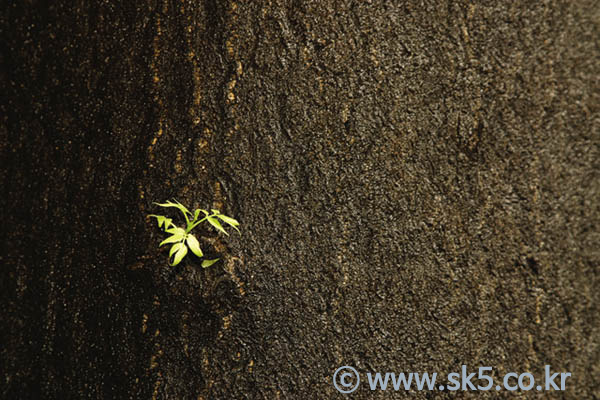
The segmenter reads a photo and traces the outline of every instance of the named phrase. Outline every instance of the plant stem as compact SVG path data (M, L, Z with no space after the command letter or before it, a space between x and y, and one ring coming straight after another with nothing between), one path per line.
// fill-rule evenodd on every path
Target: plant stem
M199 225L199 224L205 220L210 217L213 217L217 215L218 214L214 213L210 215L207 215L203 218L200 220L196 222L192 222L190 226L188 222L188 228L186 229L186 233L188 233L194 228Z

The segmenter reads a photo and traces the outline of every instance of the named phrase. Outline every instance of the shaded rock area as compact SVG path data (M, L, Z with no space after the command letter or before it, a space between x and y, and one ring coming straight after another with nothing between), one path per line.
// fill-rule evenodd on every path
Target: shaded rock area
M495 382L509 372L529 372L541 379L546 364L557 372L572 372L564 392L520 392L522 398L592 399L600 397L600 277L600 7L596 1L223 1L181 1L133 2L4 2L0 19L1 61L2 253L0 356L1 398L188 399L343 399L331 383L334 371L345 364L355 367L364 380L367 372L457 372L491 365ZM208 254L224 260L205 270L190 256L177 268L168 267L167 254L156 247L163 235L145 215L158 211L152 203L174 197L190 207L217 208L241 221L242 234L225 237L207 229L200 234ZM371 391L364 381L353 395L354 399L413 398L514 398L511 392Z

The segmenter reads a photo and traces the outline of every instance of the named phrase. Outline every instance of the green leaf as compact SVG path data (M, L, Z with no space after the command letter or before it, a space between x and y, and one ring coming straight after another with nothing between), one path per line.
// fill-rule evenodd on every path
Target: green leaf
M186 234L185 233L181 228L175 228L182 231L182 233L180 232L175 233L171 236L164 240L159 244L159 248L160 247L165 244L172 243L173 243L184 240Z
M178 206L179 206L178 208L184 212L190 215L192 215L192 213L184 206L178 201L174 199Z
M220 259L218 258L216 259L208 260L204 260L201 265L204 269L205 268L209 267L215 263Z
M178 226L172 225L174 226L165 230L168 233L185 235L186 231L182 228L176 227Z
M177 243L176 243L172 246L170 251L169 254L169 258L177 251L183 246L185 246L184 243L180 242L179 242Z
M174 226L173 222L172 224L172 219L168 218L165 217L162 221L165 231L171 226ZM160 228L160 223L159 226Z
M228 235L228 234L224 229L218 220L213 217L207 217L208 222L214 227L218 230L222 232L226 235Z
M148 216L156 218L159 227L161 227L163 224L165 227L165 229L172 225L172 221L171 219L161 215L150 215Z
M170 233L175 233L180 231L178 230L182 229L178 227L173 224L172 223L172 227L168 228L165 228L165 232Z
M220 214L216 216L217 217L234 228L239 232L238 225L239 227L239 222L233 218Z
M187 246L183 245L176 251L173 262L171 265L171 266L175 266L180 263L183 258L184 258L188 251L188 250Z
M214 214L219 215L220 213L220 211L215 209L211 209L211 212Z
M196 256L201 257L203 256L203 254L198 241L193 235L189 234L188 235L186 241L189 248Z
M178 208L180 207L176 204L170 201L168 201L164 203L159 203L155 202L153 203L162 207L168 208L169 207L174 207Z
M160 226L161 220L165 218L164 216L151 214L147 216L156 218L159 225L160 228Z
M185 214L186 213L191 215L191 212L184 206L180 203L176 201L176 203L170 202L172 201L168 201L165 203L153 203L166 208L170 207L173 207L178 209L183 213Z

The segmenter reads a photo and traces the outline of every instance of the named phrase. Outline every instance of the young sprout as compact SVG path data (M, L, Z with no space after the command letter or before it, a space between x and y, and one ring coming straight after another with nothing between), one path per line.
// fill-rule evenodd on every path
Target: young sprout
M178 209L183 213L186 223L185 229L177 226L173 223L172 219L162 215L149 215L157 220L159 228L163 228L170 236L161 242L159 247L168 244L172 244L169 254L169 259L173 258L169 265L174 266L180 263L187 254L189 249L199 258L204 257L198 239L190 232L201 223L206 221L217 230L227 235L229 235L222 226L221 221L234 228L239 232L239 222L235 219L222 214L218 210L212 209L210 213L206 210L197 208L193 214L184 206L176 200L174 202L168 201L165 203L153 203L166 208L173 207ZM202 267L206 268L212 265L220 259L202 260ZM203 218L199 219L202 212Z

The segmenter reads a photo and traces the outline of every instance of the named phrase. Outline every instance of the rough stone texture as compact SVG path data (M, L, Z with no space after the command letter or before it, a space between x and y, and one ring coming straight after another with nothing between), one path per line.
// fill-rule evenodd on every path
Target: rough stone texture
M342 365L354 365L362 375L374 371L451 372L492 365L496 382L506 373L530 371L540 378L545 364L573 374L564 393L526 392L522 398L592 399L600 397L599 265L600 261L600 7L596 1L276 1L210 1L113 2L4 2L1 15L1 114L2 198L1 365L3 398L342 399L331 383L333 372ZM157 210L151 203L173 197L193 207L218 207L242 221L243 234L225 238L203 231L204 246L225 261L203 271L193 259L174 269L167 266L167 255L156 248L162 234L144 215ZM406 392L371 392L364 383L353 399L404 398ZM460 398L514 398L509 392L459 392ZM417 399L453 397L447 392L411 392Z

